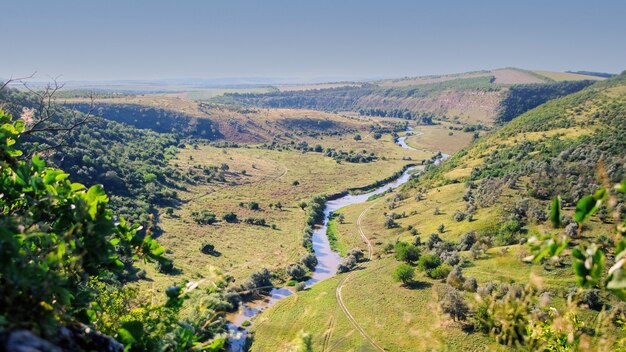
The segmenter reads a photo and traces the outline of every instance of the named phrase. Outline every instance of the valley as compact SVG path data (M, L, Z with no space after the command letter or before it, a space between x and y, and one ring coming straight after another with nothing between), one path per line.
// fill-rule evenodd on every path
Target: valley
M606 210L600 210L583 225L574 226L578 200L604 183L617 183L624 177L623 108L626 100L623 75L594 83L581 75L505 69L463 74L378 81L371 83L388 90L386 96L411 88L412 99L378 101L381 88L350 83L279 87L275 90L240 93L225 91L205 99L182 94L155 92L104 94L73 93L56 97L59 111L51 121L61 125L70 121L72 114L88 114L96 129L81 125L69 135L72 147L47 152L52 163L69 169L69 176L89 184L102 184L111 195L111 208L133 221L146 224L141 236L159 241L155 259L139 262L119 276L124 288L142 293L132 301L167 305L172 284L203 287L181 295L180 317L190 323L210 314L209 339L232 351L287 351L303 332L314 351L505 350L510 336L492 326L505 323L494 309L515 295L534 301L539 291L551 299L549 308L574 314L582 326L593 326L603 317L598 307L615 310L619 300L605 292L575 288L579 280L571 269L574 246L601 240L609 261L614 262L609 235L615 224ZM562 229L572 240L548 260L534 261L539 240L555 233L548 218L556 196L562 204ZM16 90L2 92L6 108L17 116L37 107L37 101ZM26 150L47 150L57 135L51 133L26 138ZM600 334L606 344L623 334L617 325L605 325ZM430 110L431 99L456 102L467 115L457 113L453 105ZM529 309L522 312L526 326L541 327ZM496 96L495 104L475 115L472 108ZM133 136L136 144L128 145L112 132ZM97 171L92 165L100 160L111 166ZM369 94L358 98L351 94L366 87ZM125 189L120 186L132 182L143 186ZM468 102L457 95L482 97ZM586 332L576 327L575 336L586 336ZM454 298L456 312L445 303ZM572 299L591 301L573 306Z

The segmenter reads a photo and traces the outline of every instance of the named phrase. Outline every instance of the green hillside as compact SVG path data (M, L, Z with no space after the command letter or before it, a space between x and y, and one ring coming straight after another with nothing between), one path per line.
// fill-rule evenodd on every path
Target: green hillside
M255 328L254 351L264 351L301 328L315 333L312 343L321 349L332 346L378 350L360 331L388 351L404 351L419 346L438 349L479 350L504 348L500 343L541 350L564 346L580 346L596 341L593 350L611 350L620 335L620 324L609 321L622 313L621 304L615 295L599 290L600 285L592 284L585 289L576 289L578 280L572 271L572 251L591 242L599 243L608 263L613 261L616 237L612 236L616 216L624 217L624 208L618 205L616 213L602 206L581 228L576 224L575 205L580 198L594 192L600 186L621 182L626 177L626 75L622 74L573 94L546 103L516 118L495 132L479 139L439 167L429 166L424 174L397 192L371 202L341 209L345 222L332 225L340 245L367 248L356 234L362 230L373 244L373 259L352 275L345 275L282 301L263 314ZM530 259L538 242L526 243L529 238L539 238L552 233L560 233L570 240L561 255L536 261ZM415 267L416 273L406 286L393 282L394 271L404 260ZM548 216L554 196L562 197L562 229L553 229ZM343 293L343 301L360 328L344 318L336 299L330 297L335 291ZM515 322L507 309L515 309L525 332L514 332ZM416 245L420 260L412 261L404 253L412 244ZM380 332L382 325L394 327L394 334ZM290 308L296 301L302 313L294 315ZM616 196L614 203L623 204L624 196ZM462 315L457 321L450 317L457 313ZM410 144L420 137L406 140Z

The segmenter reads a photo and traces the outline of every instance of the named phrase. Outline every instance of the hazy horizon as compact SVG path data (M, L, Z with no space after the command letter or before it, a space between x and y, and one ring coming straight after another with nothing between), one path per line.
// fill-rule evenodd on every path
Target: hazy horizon
M626 24L620 17L626 10L626 3L619 1L598 1L590 4L582 1L554 1L547 3L535 0L515 3L488 0L469 3L458 1L423 2L399 1L380 3L356 1L299 3L283 1L254 2L250 1L209 2L193 1L175 4L164 1L147 1L92 3L67 0L56 2L27 0L0 4L0 10L7 15L0 24L0 30L9 34L5 40L6 51L0 70L1 78L25 76L37 71L36 81L45 81L57 77L63 81L93 81L252 78L275 79L308 82L370 79L454 73L508 67L561 71L582 70L618 73L625 69L626 47L623 43Z

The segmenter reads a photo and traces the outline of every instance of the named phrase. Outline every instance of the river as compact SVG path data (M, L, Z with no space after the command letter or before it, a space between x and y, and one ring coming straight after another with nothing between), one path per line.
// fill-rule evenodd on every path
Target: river
M316 228L313 234L313 249L318 261L317 265L310 279L305 282L307 287L336 275L337 268L342 259L338 253L332 250L326 233L327 225L331 213L346 206L366 202L369 197L383 193L395 188L409 181L414 170L423 168L423 166L415 166L406 169L400 177L373 191L357 195L348 194L342 197L327 202L324 211L325 216L322 226ZM229 316L229 333L233 337L229 338L231 352L242 352L244 349L248 328L241 326L245 321L249 321L260 312L271 306L281 299L294 293L289 287L273 288L269 295L263 299L242 303L237 313ZM398 138L397 143L405 149L416 150L405 143L406 136ZM449 155L443 153L441 158L434 163L438 164L442 160L448 159ZM409 126L406 131L413 130Z

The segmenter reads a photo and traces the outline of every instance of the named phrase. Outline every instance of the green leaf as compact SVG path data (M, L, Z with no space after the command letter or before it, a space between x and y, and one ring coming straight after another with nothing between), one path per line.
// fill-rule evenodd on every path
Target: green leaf
M605 189L604 188L600 188L594 193L593 197L597 200L604 200L605 197L607 193Z
M38 172L42 172L45 167L45 162L42 160L36 155L35 154L32 158L32 163L36 168Z
M562 226L562 218L561 205L561 201L559 196L555 196L553 200L549 217L551 221L554 228L561 228Z
M601 202L593 196L587 195L580 200L577 204L574 216L575 220L580 224L584 222L589 217L597 210L597 206Z

